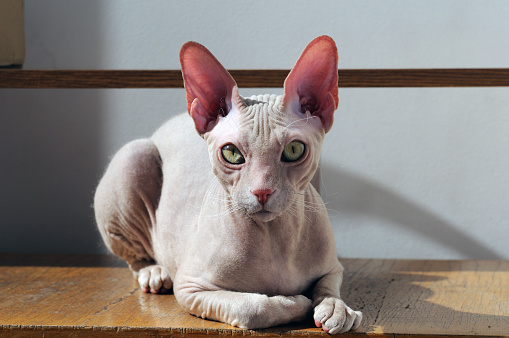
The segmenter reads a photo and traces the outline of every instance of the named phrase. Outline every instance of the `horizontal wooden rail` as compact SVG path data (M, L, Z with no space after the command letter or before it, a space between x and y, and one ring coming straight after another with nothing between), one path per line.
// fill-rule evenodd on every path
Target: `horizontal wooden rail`
M183 84L180 70L37 70L5 69L0 71L0 88L182 88ZM346 88L415 87L492 87L509 86L509 68L493 68L489 69L339 69L339 87ZM229 70L240 87L251 88L282 87L289 70L265 69L261 70Z

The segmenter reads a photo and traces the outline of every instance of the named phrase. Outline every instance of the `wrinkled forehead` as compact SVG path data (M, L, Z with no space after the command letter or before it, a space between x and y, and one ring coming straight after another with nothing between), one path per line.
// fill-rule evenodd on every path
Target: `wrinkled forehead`
M270 95L262 95L258 96L253 96L242 100L244 106L240 108L237 118L241 127L241 132L253 142L261 141L266 142L274 138L280 138L285 131L285 128L288 123L288 116L282 112L282 96Z
M257 148L259 150L268 149L277 145L283 146L292 138L301 138L314 132L310 128L313 123L306 118L285 110L282 103L283 96L269 95L260 95L247 98L241 98L241 103L232 108L232 109L226 117L221 117L221 123L210 132L215 135L214 140L219 143L232 142L242 142L245 146Z

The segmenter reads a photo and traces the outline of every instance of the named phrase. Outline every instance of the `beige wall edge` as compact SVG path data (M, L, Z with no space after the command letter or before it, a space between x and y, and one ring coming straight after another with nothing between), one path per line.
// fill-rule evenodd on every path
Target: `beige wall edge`
M0 67L13 66L20 66L24 63L25 56L24 17L24 5L23 0L2 0L0 3Z

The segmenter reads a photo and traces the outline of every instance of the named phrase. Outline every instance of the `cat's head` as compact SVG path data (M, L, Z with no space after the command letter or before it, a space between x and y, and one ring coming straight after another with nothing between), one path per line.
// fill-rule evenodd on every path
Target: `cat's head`
M322 36L311 41L284 82L284 96L263 95L244 98L239 95L236 83L231 76L206 48L196 42L188 42L182 48L180 57L187 98L187 109L194 121L197 132L206 140L213 170L235 206L256 220L269 221L291 208L297 194L301 194L310 182L318 166L323 138L332 126L334 112L338 105L338 55L336 45L330 37Z

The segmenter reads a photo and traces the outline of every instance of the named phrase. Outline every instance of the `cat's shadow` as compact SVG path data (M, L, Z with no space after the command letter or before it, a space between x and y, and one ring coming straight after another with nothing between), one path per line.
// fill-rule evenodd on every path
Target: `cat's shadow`
M322 182L320 193L328 203L326 208L339 211L339 217L344 213L351 217L368 216L373 219L379 219L414 233L419 236L423 236L430 240L455 251L464 258L488 259L501 259L501 256L480 241L463 232L451 223L423 207L392 190L357 174L344 170L325 165L321 165L321 171ZM323 185L323 177L327 177L326 186Z

